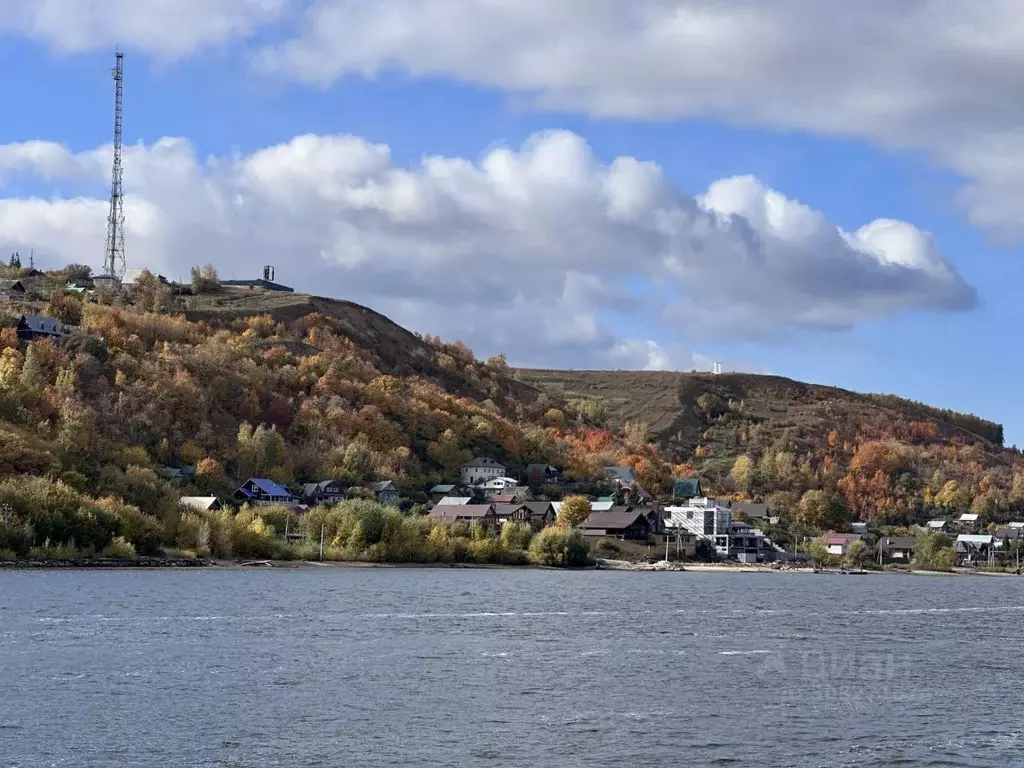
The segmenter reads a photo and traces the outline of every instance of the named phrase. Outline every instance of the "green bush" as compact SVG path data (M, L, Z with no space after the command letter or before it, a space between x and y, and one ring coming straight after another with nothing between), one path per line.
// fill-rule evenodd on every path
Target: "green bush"
M550 527L543 530L534 537L529 549L531 560L535 563L542 565L558 567L582 567L590 564L590 546L582 534L575 530L569 531L554 527Z
M128 560L135 559L137 555L135 547L122 536L118 536L111 541L101 553L103 557Z
M532 527L527 523L508 521L502 525L500 537L502 545L507 549L514 550L527 550L534 535Z

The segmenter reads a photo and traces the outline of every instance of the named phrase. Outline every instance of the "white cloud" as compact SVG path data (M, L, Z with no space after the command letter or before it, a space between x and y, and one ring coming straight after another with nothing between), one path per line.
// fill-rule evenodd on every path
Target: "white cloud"
M224 277L255 276L263 264L276 264L279 279L304 289L369 304L414 329L464 339L482 353L505 350L515 362L573 367L693 367L684 344L726 336L753 337L788 326L843 327L908 310L956 311L972 307L977 299L927 234L904 222L880 220L847 234L819 214L748 177L720 180L698 199L672 188L657 166L625 157L602 165L579 136L566 132L536 134L519 149L495 148L477 160L429 156L410 168L393 163L388 148L351 136L306 136L244 156L199 160L187 140L172 139L126 148L127 252L133 266L147 265L172 277L185 276L192 265L212 260ZM75 154L51 143L0 145L0 182L13 174L96 184L94 199L0 199L0 251L33 248L52 263L75 260L99 265L104 244L106 148Z
M0 0L0 30L44 41L61 51L77 52L107 49L119 45L170 58L185 56L204 46L223 43L233 39L247 37L262 25L278 19L291 0Z
M961 198L973 222L1012 234L1024 232L1024 190L1023 109L1018 74L1024 66L1024 5L1018 0L566 0L311 0L293 38L261 52L257 61L262 69L320 86L348 73L371 75L394 68L418 76L447 77L527 95L544 107L583 111L602 117L649 119L714 116L731 122L864 138L887 147L921 149L970 180Z

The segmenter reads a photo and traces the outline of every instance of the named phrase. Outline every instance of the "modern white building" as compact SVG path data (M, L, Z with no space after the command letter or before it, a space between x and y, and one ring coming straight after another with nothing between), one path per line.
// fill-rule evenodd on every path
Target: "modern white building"
M730 556L729 535L733 526L731 507L725 502L706 497L700 497L689 500L685 505L665 507L664 525L667 531L680 530L689 532L713 543L718 554L726 557Z
M519 483L514 479L506 477L496 477L478 485L478 488L486 492L498 492L512 490L518 487Z
M476 485L505 476L506 470L505 466L490 458L477 457L461 466L461 482L465 485Z
M718 556L737 559L742 562L753 563L776 558L786 552L774 543L759 530L751 525L733 520L733 510L729 503L706 497L690 499L685 505L665 507L664 527L666 533L681 532L693 533L697 538L712 542Z

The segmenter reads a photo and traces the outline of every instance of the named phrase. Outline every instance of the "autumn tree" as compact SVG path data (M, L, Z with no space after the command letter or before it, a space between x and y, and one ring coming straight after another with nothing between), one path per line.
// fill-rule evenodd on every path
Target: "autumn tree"
M195 266L191 268L191 281L192 289L195 294L212 293L220 290L220 281L215 267L211 264L207 264L201 267Z
M810 528L822 531L831 530L841 530L847 526L849 514L846 505L842 500L824 491L818 490L812 490L806 492L801 499L796 511L797 522Z
M730 472L730 476L737 487L743 490L748 490L753 477L754 469L754 464L751 458L746 455L740 455L735 461Z
M466 462L472 458L472 452L463 448L455 434L451 429L446 429L438 440L429 442L427 451L430 458L437 463L447 475L453 475Z
M566 529L575 529L584 523L590 517L592 510L590 501L586 496L577 495L567 497L562 503L558 513L558 519L559 525Z

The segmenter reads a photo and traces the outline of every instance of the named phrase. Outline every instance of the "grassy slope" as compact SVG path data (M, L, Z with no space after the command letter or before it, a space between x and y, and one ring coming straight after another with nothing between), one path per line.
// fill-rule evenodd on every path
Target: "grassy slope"
M653 439L681 459L690 456L709 425L699 412L696 401L702 394L712 393L724 401L741 401L753 420L764 424L772 433L781 434L788 431L812 443L824 443L830 430L839 429L845 436L868 435L882 426L928 420L936 425L940 443L956 438L965 443L978 445L994 460L1003 452L1001 446L958 423L957 419L927 406L903 400L861 394L833 387L807 384L776 376L744 374L602 371L567 371L516 369L515 376L521 381L556 396L602 398L605 402L611 425L618 426L629 420L648 423Z

